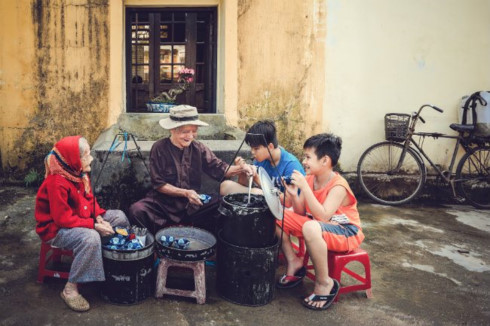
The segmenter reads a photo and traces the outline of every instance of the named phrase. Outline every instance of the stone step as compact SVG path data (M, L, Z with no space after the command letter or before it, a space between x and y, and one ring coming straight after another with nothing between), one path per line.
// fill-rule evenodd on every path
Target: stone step
M170 117L168 113L124 113L119 116L117 124L108 132L100 136L105 137L109 136L109 141L113 139L114 135L122 130L130 132L140 140L157 140L169 136L169 131L162 128L159 124L159 120ZM246 134L241 130L227 125L224 114L199 114L199 119L209 124L209 126L199 128L199 139L216 140L242 140Z

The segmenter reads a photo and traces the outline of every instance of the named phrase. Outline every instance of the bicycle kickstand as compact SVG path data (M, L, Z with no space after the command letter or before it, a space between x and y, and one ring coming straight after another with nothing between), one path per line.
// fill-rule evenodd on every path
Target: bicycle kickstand
M461 196L458 195L455 188L454 179L450 180L450 185L452 190L453 196L453 198L456 202L461 203L465 202L465 198Z

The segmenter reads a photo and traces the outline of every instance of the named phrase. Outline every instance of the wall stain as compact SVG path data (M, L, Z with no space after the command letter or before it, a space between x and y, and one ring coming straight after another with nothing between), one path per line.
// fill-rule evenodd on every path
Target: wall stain
M39 172L43 171L43 159L56 141L65 136L80 134L85 136L92 144L106 125L108 106L109 80L109 30L108 1L94 1L88 0L79 4L67 4L65 0L58 1L42 0L32 0L31 5L31 15L34 27L35 43L35 68L33 72L34 84L36 90L34 108L31 112L28 126L14 142L13 152L4 172L14 178L22 177L28 168L35 167ZM89 34L88 43L83 42L85 33ZM82 34L81 47L77 42L77 37ZM67 6L76 6L76 10L69 11ZM74 27L76 32L67 32ZM69 37L76 37L72 41Z
M239 0L237 5L238 9L238 12L237 17L239 18L243 15L247 13L251 6L251 4L252 0Z
M301 157L305 138L305 131L313 131L317 127L318 122L309 123L306 119L298 93L298 89L292 90L276 87L278 86L270 85L262 90L253 98L257 99L241 107L239 111L239 127L247 131L256 121L267 119L274 121L276 125L279 144L298 157ZM304 81L302 87L300 82L300 91L304 86Z

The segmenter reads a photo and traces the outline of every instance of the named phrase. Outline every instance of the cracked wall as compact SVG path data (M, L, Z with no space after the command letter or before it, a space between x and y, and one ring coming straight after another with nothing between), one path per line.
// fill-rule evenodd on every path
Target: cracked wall
M42 172L42 159L54 143L62 137L74 134L82 134L92 143L106 125L108 106L109 64L108 0L39 0L29 1L23 0L14 2L2 2L0 10L8 13L2 21L0 31L3 42L0 65L2 69L0 73L0 110L2 117L0 124L0 137L2 168L6 175L15 176L33 166Z

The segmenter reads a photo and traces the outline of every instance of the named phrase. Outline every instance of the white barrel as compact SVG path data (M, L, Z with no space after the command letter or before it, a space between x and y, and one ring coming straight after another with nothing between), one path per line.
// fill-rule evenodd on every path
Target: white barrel
M475 134L477 136L490 137L490 92L484 91L480 92L480 94L485 100L488 103L485 106L480 104L478 100L477 103L475 111L476 111L477 120ZM460 112L459 117L459 123L463 123L462 122L464 111L464 105L469 96L462 97ZM466 119L466 124L473 124L472 114L472 110L473 109L469 108L466 113L467 121Z

